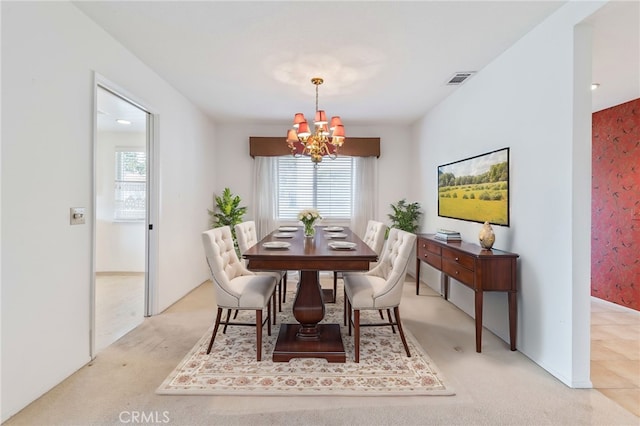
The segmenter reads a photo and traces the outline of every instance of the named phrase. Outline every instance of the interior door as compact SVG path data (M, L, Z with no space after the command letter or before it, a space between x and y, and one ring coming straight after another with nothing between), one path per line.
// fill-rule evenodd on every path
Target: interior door
M153 226L149 218L149 197L152 176L150 156L152 115L147 111L111 87L98 83L96 87L96 120L94 148L94 239L92 343L91 353L92 357L140 324L149 313L150 288L149 271L149 231Z

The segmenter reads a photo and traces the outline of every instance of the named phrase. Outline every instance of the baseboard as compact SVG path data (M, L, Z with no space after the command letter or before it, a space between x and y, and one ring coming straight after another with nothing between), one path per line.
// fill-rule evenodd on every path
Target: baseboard
M146 272L130 271L99 271L101 272L96 272L96 276L144 276Z
M602 299L598 298L594 296L590 296L592 301L597 303L608 307L614 309L624 312L632 313L640 315L640 311L624 306L615 303Z

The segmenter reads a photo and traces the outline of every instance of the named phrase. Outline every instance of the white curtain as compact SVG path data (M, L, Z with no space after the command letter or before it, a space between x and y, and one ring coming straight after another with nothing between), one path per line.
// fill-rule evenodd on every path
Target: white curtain
M277 157L264 157L258 156L254 158L253 189L253 195L254 217L258 239L261 239L277 227L276 201L273 195L274 188L277 188ZM377 220L377 157L355 157L353 198L352 205L352 215L350 227L358 236L363 237L369 220Z
M254 158L253 191L254 220L256 224L256 229L258 240L260 240L275 228L277 223L276 216L276 207L275 198L273 192L277 186L277 164L276 157L264 157L258 156Z
M376 220L377 216L377 196L378 192L377 183L377 157L355 157L354 184L353 199L352 203L353 211L350 227L358 236L363 237L369 220Z

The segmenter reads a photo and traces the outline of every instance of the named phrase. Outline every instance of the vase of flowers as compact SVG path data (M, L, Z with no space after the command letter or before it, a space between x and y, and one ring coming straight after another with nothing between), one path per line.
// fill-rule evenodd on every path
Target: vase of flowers
M319 213L316 209L306 209L298 213L298 219L303 223L304 227L304 235L307 237L313 237L315 234L315 230L314 226L316 221L322 219Z

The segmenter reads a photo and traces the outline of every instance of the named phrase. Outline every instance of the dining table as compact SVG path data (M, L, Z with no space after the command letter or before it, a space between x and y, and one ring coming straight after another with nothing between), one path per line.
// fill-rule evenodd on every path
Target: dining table
M377 254L353 232L348 227L316 226L314 236L305 236L301 226L279 227L243 253L248 269L255 271L271 271L296 270L300 272L298 286L292 309L296 323L281 324L272 358L273 362L287 362L294 358L323 358L330 362L346 362L346 356L340 330L340 323L322 323L325 315L325 300L333 300L333 298L324 296L319 277L320 271L367 271L371 262L377 261Z

